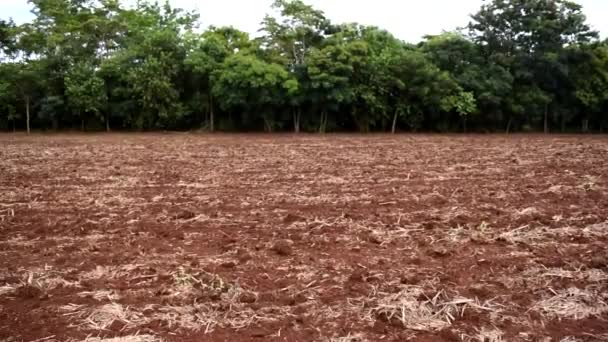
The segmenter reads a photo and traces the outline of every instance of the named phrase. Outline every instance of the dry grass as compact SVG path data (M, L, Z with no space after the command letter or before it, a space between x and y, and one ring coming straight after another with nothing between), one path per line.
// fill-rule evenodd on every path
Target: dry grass
M597 190L599 181L598 177L593 176L589 175L585 175L583 178L583 183L578 187L581 189L585 191L592 191Z
M533 207L529 207L524 209L516 211L514 216L517 218L528 217L535 215L539 215L541 213L540 212L537 208Z
M594 283L608 281L608 273L600 269L570 269L570 270L562 268L549 268L543 266L535 267L525 270L521 275L526 278L528 282L542 281L545 279L557 278L572 279Z
M114 322L119 322L123 324L125 328L134 327L145 322L142 314L122 305L118 303L112 303L94 308L89 308L82 305L77 305L71 304L60 307L60 311L64 312L63 316L68 316L74 321L75 325L88 330L104 330L111 326Z
M109 338L105 338L93 337L87 338L80 342L160 342L164 341L160 338L152 335L141 334L143 335L134 335L119 337Z
M551 290L545 295L543 299L535 303L531 309L539 312L550 318L561 318L582 319L593 316L599 316L608 311L608 293L599 291L591 286L586 289L570 288L565 290L555 291Z
M561 238L577 237L592 238L603 237L608 236L608 222L605 222L591 225L589 225L583 228L569 226L558 228L554 228L538 227L532 228L527 225L502 233L497 237L500 239L514 244L519 243L525 243L533 245L547 243L555 240Z
M504 332L496 328L488 328L484 327L477 330L477 334L470 336L472 335L462 334L460 339L465 342L502 342L506 340L503 338Z
M379 300L375 307L371 308L371 315L390 322L394 320L400 322L403 327L408 329L424 331L430 331L441 330L451 325L451 323L459 313L457 306L443 305L446 301L442 293L438 293L432 298L420 299L424 294L423 289L411 287L394 294L388 294Z
M579 342L580 340L576 338L571 336L569 336L561 338L559 342Z
M22 277L22 283L28 285L36 287L45 292L52 290L60 286L70 288L80 288L80 281L69 281L62 277L66 273L65 269L63 272L56 271L49 267L47 267L39 270L27 271Z
M79 291L78 296L83 297L88 297L93 298L98 301L103 301L107 300L111 302L114 302L120 299L120 295L115 291L111 290L99 290L97 291L86 291L80 292Z
M502 342L503 340L503 332L497 329L492 329L482 328L478 333L476 337L477 341L482 342Z
M460 297L451 297L443 291L439 291L429 297L421 287L413 286L406 286L400 292L391 294L379 293L379 299L375 300L372 307L369 311L369 315L390 322L399 322L404 328L421 331L435 331L444 329L450 326L456 318L462 316L467 308L471 309L495 312L499 311L498 307L489 302L481 303L477 300Z
M205 295L215 297L216 301L207 301L180 306L172 305L150 305L144 309L148 320L161 320L172 329L182 329L211 333L217 328L242 329L259 323L278 320L287 313L280 308L265 307L256 311L248 307L242 300L244 294L254 299L258 297L257 293L243 289L239 284L230 282L218 275L202 271L193 272L181 267L172 274L174 283L172 296L186 298L191 295Z
M183 329L193 331L202 331L206 334L213 332L217 328L243 329L247 327L265 322L274 322L286 316L287 311L279 307L266 307L256 311L246 307L239 303L233 302L233 304L223 300L217 303L188 305L184 306L161 306L153 305L146 308L146 315L148 320L159 320L163 322L171 329Z
M180 266L176 272L172 273L172 275L176 291L173 295L184 296L199 292L206 292L221 295L230 292L230 295L238 295L243 291L238 284L232 284L216 274L210 273L203 271L191 272Z
M1 286L0 287L0 296L1 296L13 293L16 290L17 286L13 284L14 285L10 285L9 284Z
M482 222L481 224L472 229L460 226L453 227L446 231L442 240L453 242L464 243L470 240L483 241L489 242L495 240L505 241L511 244L518 244L522 243L532 245L544 245L554 243L556 239L565 239L575 237L589 238L589 239L608 236L608 222L600 223L586 226L582 228L574 226L566 226L558 228L538 227L530 227L530 225L526 225L503 232L497 233L495 229L491 229L486 222ZM539 214L535 208L527 208L514 214L517 217L535 214ZM552 218L555 222L559 222L563 221L563 216L557 215Z
M364 342L368 341L364 336L363 334L348 334L347 336L330 338L326 341L329 342Z
M127 265L115 266L104 266L98 265L95 269L85 272L80 275L80 279L84 280L105 279L110 279L125 278L130 276L137 269L146 266L139 264L125 264Z

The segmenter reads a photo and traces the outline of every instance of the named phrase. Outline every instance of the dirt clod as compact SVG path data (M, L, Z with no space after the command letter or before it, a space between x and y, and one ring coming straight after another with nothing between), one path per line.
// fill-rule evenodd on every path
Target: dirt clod
M194 212L187 210L183 210L175 215L175 219L178 220L189 220L197 216L196 215Z
M378 234L374 233L369 233L367 236L367 241L369 241L371 243L379 245L383 243L383 241L381 237Z
M402 276L400 280L401 284L408 285L415 285L421 282L421 278L419 275L415 274L412 275L410 275Z
M293 241L289 240L279 240L272 246L272 250L277 254L281 256L291 256L293 253Z
M290 223L305 221L303 220L305 219L300 216L292 214L288 214L283 218L283 222L287 224L292 224Z
M588 265L590 268L599 269L604 269L608 268L608 257L606 256L596 256L591 259Z
M453 252L445 247L435 247L429 251L429 255L438 258L444 258L449 256L452 255Z
M240 263L243 264L244 264L253 259L253 256L245 249L238 249L237 252L237 257Z
M351 282L364 282L366 278L367 274L367 272L363 270L358 269L354 271L353 272L349 277L348 280Z
M16 296L20 298L26 299L30 299L39 298L43 295L43 292L39 287L27 284L24 284L16 289Z
M244 292L246 293L241 294L239 298L239 301L242 303L254 303L257 301L258 297L254 293L248 292Z
M231 269L236 267L237 265L236 263L232 261L228 261L221 264L220 266L227 269Z

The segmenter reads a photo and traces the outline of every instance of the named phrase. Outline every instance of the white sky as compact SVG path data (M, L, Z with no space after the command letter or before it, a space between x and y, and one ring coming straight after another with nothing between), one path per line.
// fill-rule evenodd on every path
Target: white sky
M325 12L326 16L334 22L358 22L362 24L373 25L386 29L402 39L413 43L418 42L425 34L434 34L464 26L468 23L470 14L477 11L484 0L305 0L305 2ZM218 26L231 25L241 30L255 34L264 15L270 11L271 0L170 0L173 6L188 9L196 9L200 13L202 26L214 25ZM608 0L577 0L582 4L589 23L605 39L608 35ZM0 0L0 8L1 18L6 19L11 17L19 23L31 20L30 7L26 0Z

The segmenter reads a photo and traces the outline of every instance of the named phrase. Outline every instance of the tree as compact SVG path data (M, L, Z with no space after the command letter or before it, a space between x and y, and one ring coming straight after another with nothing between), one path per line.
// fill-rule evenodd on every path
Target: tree
M2 57L11 55L15 52L17 48L16 43L16 28L14 22L11 20L7 21L3 20L0 20L0 62L3 58Z
M6 120L7 124L12 122L13 131L16 131L16 121L19 117L16 107L18 101L17 94L15 87L14 77L16 73L16 65L12 63L2 63L0 66L0 121Z
M313 95L310 91L314 88L309 84L308 69L308 62L313 50L321 47L325 39L325 35L330 28L330 23L322 11L317 10L299 0L275 0L271 8L278 10L278 17L269 15L264 18L261 31L265 33L261 40L265 51L271 51L267 54L266 59L283 65L294 79L299 83L298 91L290 93L289 105L292 109L294 132L299 133L302 120L302 107L312 104Z
M476 112L477 110L477 104L474 95L470 92L460 91L455 95L453 95L446 98L442 104L444 112L445 111L455 110L458 115L463 119L463 129L466 134L467 128L466 124L468 116Z
M226 27L218 28L212 27L200 36L194 36L195 41L192 43L193 47L186 58L185 63L189 70L197 76L199 90L207 92L208 123L210 132L215 131L215 121L213 91L214 81L214 74L222 65L226 59L238 51L247 51L251 49L252 45L247 34L231 27Z
M102 112L106 106L107 97L104 80L100 78L94 66L88 63L78 63L71 68L68 72L65 79L66 89L66 94L68 99L68 103L81 119L81 128L84 132L87 114L92 114L96 117L99 117L103 122ZM110 131L109 121L106 119L106 130Z
M549 113L552 100L560 97L559 91L565 88L564 83L567 79L568 70L560 58L566 48L571 45L584 44L597 38L597 32L591 30L585 22L586 18L580 5L566 0L532 0L528 1L510 0L494 0L482 6L479 12L472 16L472 21L469 25L470 36L481 48L484 54L507 68L514 77L514 93L520 87L539 88L538 94L545 93L541 96L534 96L543 107L544 132L549 132Z
M459 33L449 32L434 36L428 36L421 46L422 51L428 56L430 60L442 70L447 71L464 91L472 93L480 111L485 114L486 122L483 124L487 125L489 118L492 122L504 119L506 104L513 91L513 77L507 68L500 63L496 58L483 55L481 47ZM513 118L509 117L510 123ZM493 113L497 117L492 117Z
M147 128L174 127L179 123L187 113L184 106L181 102L178 84L186 56L186 48L183 43L182 31L191 30L197 16L172 8L167 1L162 8L157 4L139 3L137 8L123 11L121 15L127 28L128 35L124 40L124 46L122 50L116 53L116 61L119 65L119 69L123 69L122 80L126 85L127 95L140 106L141 110L125 119L139 129Z
M240 53L226 59L221 70L216 73L213 91L219 100L223 110L231 110L240 109L250 114L262 113L264 128L267 132L271 132L276 123L273 117L273 109L281 104L282 97L287 93L297 91L297 81L289 77L288 73L280 65L264 62L252 54Z
M589 119L596 117L601 129L605 120L599 116L608 103L608 44L604 43L591 46L574 47L569 50L570 56L571 68L570 77L573 84L572 90L574 99L582 109L581 121L582 123L582 132L589 132Z
M393 113L392 122L392 132L395 133L399 119L404 119L410 128L415 130L421 127L425 110L435 110L444 109L443 101L454 93L458 87L447 72L441 70L436 66L422 53L418 51L402 48L386 56L383 62L387 65L386 82L391 86L387 93Z
M320 110L320 116L318 126L318 133L326 133L329 118L328 114L329 110L337 110L341 104L350 102L353 96L352 90L350 87L350 78L353 72L353 66L351 62L352 56L347 48L337 42L332 42L319 49L315 49L311 54L308 64L307 72L310 82L311 103Z
M24 102L26 122L26 131L29 135L31 131L31 109L32 101L40 84L38 64L32 62L28 63L19 63L15 65L16 68L13 80L17 92L17 96Z

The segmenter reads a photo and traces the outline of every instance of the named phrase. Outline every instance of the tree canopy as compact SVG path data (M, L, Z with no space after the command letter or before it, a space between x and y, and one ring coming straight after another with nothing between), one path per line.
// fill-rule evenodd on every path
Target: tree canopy
M186 130L331 132L335 131L386 132L409 131L546 131L604 131L608 123L608 41L600 41L598 33L589 28L581 6L568 0L488 0L461 30L427 37L417 45L404 42L381 28L353 23L335 23L322 12L300 0L275 0L261 23L257 38L232 27L210 27L201 31L198 14L171 7L168 2L137 1L133 7L121 0L28 0L33 7L34 20L17 26L12 20L0 20L0 129L18 129L147 130L159 129Z

